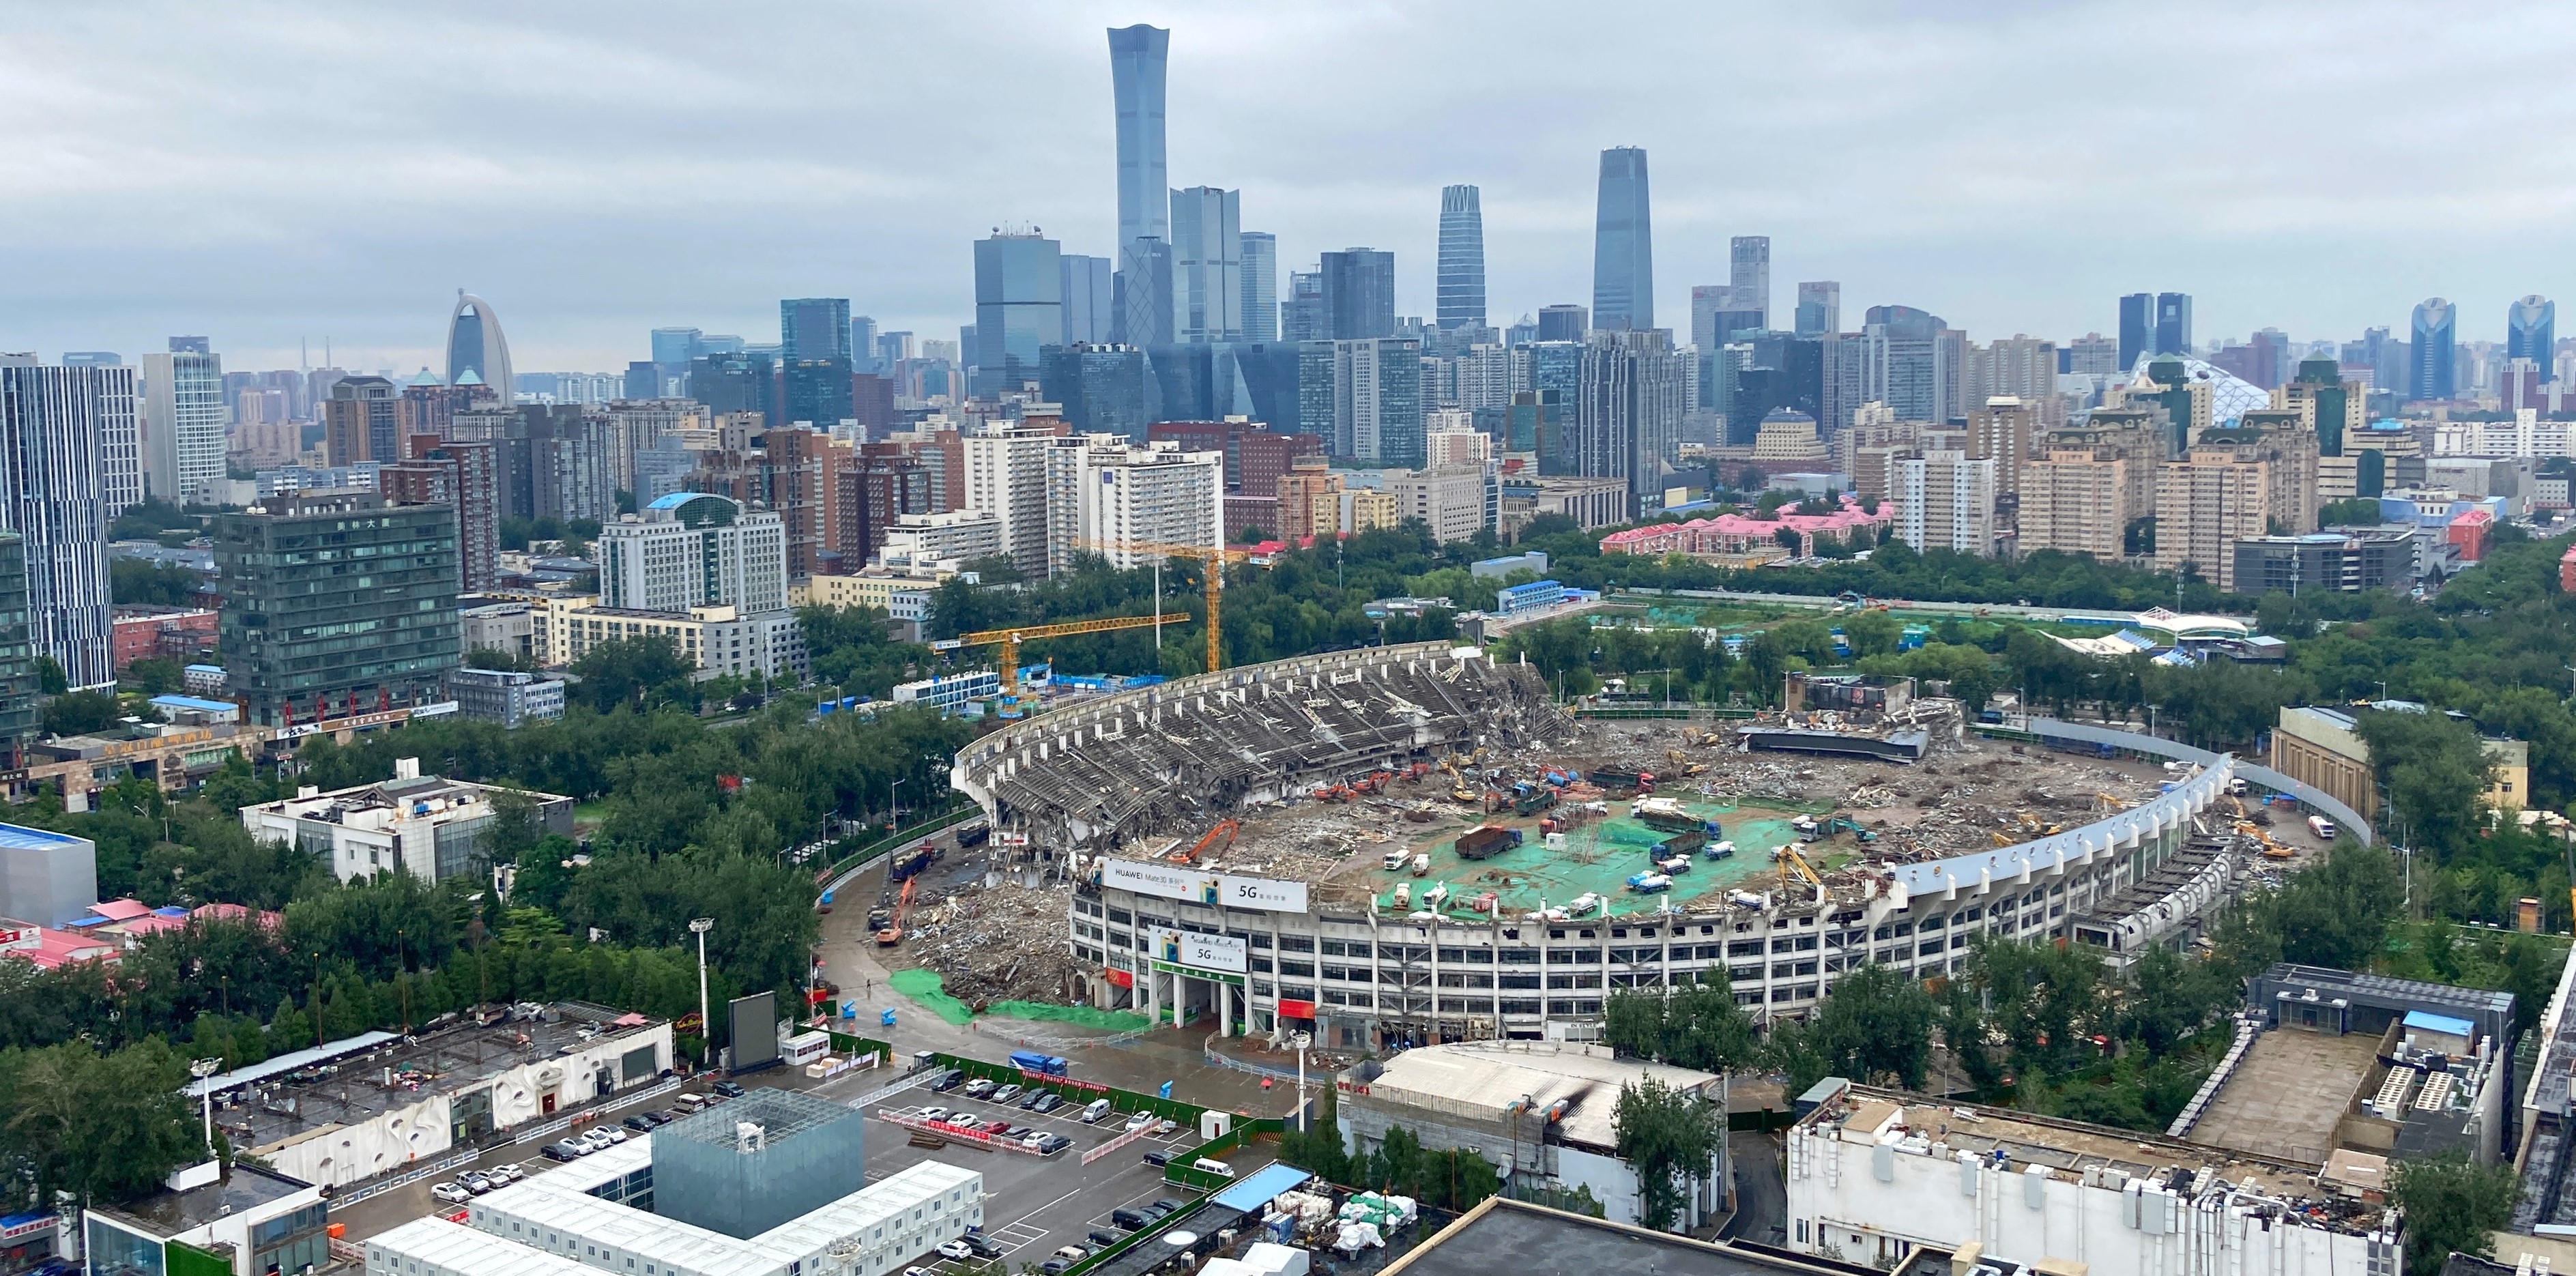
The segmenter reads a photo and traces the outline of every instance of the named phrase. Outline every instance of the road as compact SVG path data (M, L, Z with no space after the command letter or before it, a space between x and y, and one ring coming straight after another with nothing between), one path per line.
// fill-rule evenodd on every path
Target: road
M1786 1219L1785 1182L1781 1166L1779 1136L1766 1133L1746 1131L1728 1133L1728 1152L1733 1162L1737 1209L1727 1228L1726 1236L1777 1246L1786 1246Z

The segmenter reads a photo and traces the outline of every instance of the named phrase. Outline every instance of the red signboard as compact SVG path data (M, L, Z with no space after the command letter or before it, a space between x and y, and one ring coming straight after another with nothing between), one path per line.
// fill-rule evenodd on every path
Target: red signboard
M1132 989L1134 985L1134 978L1132 972L1115 969L1108 969L1105 973L1109 982L1115 986Z
M1277 1012L1281 1017L1288 1018L1313 1019L1316 1015L1316 1004L1311 1001L1288 999L1282 998L1277 1003Z

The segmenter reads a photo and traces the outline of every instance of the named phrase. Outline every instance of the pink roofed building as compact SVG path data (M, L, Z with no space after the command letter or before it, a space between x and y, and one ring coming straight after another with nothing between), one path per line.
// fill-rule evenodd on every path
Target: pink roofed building
M1689 555L1741 554L1784 544L1778 535L1785 530L1797 534L1797 555L1813 555L1820 540L1848 546L1865 535L1872 544L1894 520L1895 504L1880 500L1874 512L1864 512L1856 499L1846 496L1836 511L1821 515L1796 514L1784 506L1772 520L1734 513L1683 522L1635 527L1605 536L1600 543L1602 553L1660 556L1676 552Z
M113 964L121 959L120 947L114 937L88 935L66 930L0 919L0 958L15 958L25 960L41 969L52 970L80 961L100 961Z

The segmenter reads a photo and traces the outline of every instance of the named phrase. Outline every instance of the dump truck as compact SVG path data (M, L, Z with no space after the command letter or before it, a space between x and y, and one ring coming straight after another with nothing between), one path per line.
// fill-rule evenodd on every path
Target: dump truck
M1676 834L1655 844L1650 853L1658 862L1678 857L1686 857L1697 852L1708 844L1709 839L1705 833L1696 830Z
M1493 825L1485 825L1469 831L1457 838L1454 849L1462 860L1479 860L1488 858L1522 844L1523 836L1520 831Z
M1554 807L1559 800L1559 794L1555 789L1540 785L1523 782L1515 785L1513 790L1512 809L1516 816L1529 816Z

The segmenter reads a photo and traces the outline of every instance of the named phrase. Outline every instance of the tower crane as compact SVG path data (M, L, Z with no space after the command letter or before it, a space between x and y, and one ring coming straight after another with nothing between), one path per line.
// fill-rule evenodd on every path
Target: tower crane
M1157 613L1149 615L1092 619L1043 625L1003 628L964 634L955 639L934 641L931 645L934 650L952 650L968 646L997 645L1001 647L1000 679L1003 690L998 717L1019 718L1024 711L1019 694L1018 661L1020 644L1053 638L1156 626L1164 622L1186 620L1186 613Z
M1077 542L1082 548L1106 552L1191 559L1204 563L1206 619L1206 672L1213 673L1222 668L1220 608L1224 564L1249 561L1250 551L1215 546L1138 541L1085 540Z

